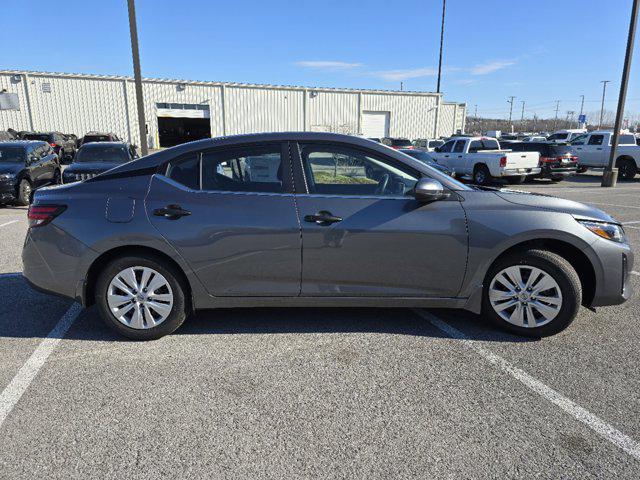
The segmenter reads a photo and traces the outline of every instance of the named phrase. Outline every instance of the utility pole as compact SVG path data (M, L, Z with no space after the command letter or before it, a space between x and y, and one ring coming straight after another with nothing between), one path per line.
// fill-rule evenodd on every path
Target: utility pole
M609 163L604 172L601 186L606 187L615 187L618 175L618 169L614 167L621 126L623 120L627 91L629 73L632 61L635 33L640 0L634 0L633 2L629 27L628 39L618 101L616 116L610 152ZM633 171L635 175L635 165L633 165Z
M441 93L441 76L442 66L443 46L444 32L445 20L446 4L446 0L443 0L442 12L441 29L440 41L439 60L438 70L437 87L436 93Z
M525 101L521 101L522 105L521 118L521 128L524 129L524 119L525 105Z
M143 97L141 73L136 18L134 0L128 0L128 7L130 31L132 54L133 59L134 75L138 119L142 156L148 155L148 147Z
M601 107L600 117L598 127L598 129L600 129L602 125L603 121L604 107L605 100L606 88L607 83L610 83L609 79L599 82L603 84L603 89Z
M516 96L510 96L508 102L509 103L510 103L509 123L510 124L511 124L512 118L512 114L513 104L515 97Z
M473 106L475 107L474 110L474 118L478 119L476 118L479 118L477 116L478 106L477 104Z
M401 80L400 85L400 91L403 91L403 83Z
M557 100L556 102L556 106L554 124L554 128L553 126L554 131L557 130L558 113L559 109L560 100Z
M581 104L579 117L583 115L584 104L584 100L585 96L583 95L581 95ZM585 123L585 127L582 128L585 128L586 126L586 121Z

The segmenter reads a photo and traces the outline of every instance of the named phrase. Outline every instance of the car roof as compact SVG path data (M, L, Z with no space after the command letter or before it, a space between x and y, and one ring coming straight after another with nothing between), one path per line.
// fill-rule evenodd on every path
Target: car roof
M130 145L126 142L116 141L110 141L108 142L92 142L84 144L80 147L81 149L90 148L102 148L110 146L112 147L115 146L119 146L126 147Z
M291 132L281 132L244 134L198 140L186 143L157 152L114 168L111 172L118 175L141 170L156 170L158 166L179 156L205 149L220 147L231 147L252 144L293 141L302 142L324 142L364 148L400 160L419 171L424 168L424 163L382 144L363 137L325 132L307 132L293 131ZM446 178L442 178L443 184L450 181Z
M25 147L30 145L39 144L46 144L48 143L40 140L7 140L9 141L4 141L0 142L0 147L5 147L14 146Z

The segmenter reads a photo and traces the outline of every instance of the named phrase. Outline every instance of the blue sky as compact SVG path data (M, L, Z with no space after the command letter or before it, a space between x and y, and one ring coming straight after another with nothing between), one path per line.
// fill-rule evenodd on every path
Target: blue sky
M402 80L406 90L435 91L441 5L441 0L369 1L332 0L310 1L300 0L226 1L202 0L136 0L143 75L153 77L293 85L393 89L398 89ZM627 35L631 0L538 0L534 3L517 0L448 0L445 39L443 89L446 99L467 102L471 113L477 104L479 114L487 116L508 116L507 96L515 95L514 117L520 117L521 100L525 100L525 115L552 116L556 100L561 100L560 111L579 110L580 94L586 95L585 111L598 111L601 92L600 80L609 80L607 108L615 109ZM3 0L3 13L0 19L1 68L126 75L132 74L126 0L81 1L77 0ZM632 69L627 110L640 113L640 84L637 66ZM636 51L636 65L640 59L640 51Z

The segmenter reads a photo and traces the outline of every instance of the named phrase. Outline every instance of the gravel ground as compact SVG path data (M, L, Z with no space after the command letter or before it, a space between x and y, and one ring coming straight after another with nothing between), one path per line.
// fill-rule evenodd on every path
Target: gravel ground
M536 341L526 340L497 331L475 315L461 311L434 310L427 313L401 309L290 309L228 310L199 313L174 334L155 342L139 343L122 340L102 325L94 308L81 313L0 426L0 478L379 478L640 478L640 460L535 391L491 359L498 358L573 402L635 441L640 441L640 352L638 348L640 304L636 297L622 306L583 311L571 327L557 336ZM0 209L0 277L5 299L0 309L0 390L7 386L72 303L31 290L21 277L20 253L26 228L25 209ZM591 173L559 184L538 182L517 187L591 203L629 224L627 230L637 256L640 239L640 180L622 184L615 190L598 188L599 176ZM433 318L468 339L453 338L427 319ZM634 287L640 286L640 276L633 276Z

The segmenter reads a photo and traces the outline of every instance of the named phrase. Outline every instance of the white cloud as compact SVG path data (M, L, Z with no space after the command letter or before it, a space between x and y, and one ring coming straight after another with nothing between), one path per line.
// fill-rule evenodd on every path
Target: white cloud
M331 61L299 61L294 63L302 67L309 68L329 70L345 70L358 68L364 65L361 63L353 62Z
M456 84L465 86L469 86L476 83L476 79L460 79L455 81Z
M471 68L470 69L470 73L474 75L483 75L491 73L503 69L516 63L515 61L494 61L481 64L477 65Z
M381 79L389 81L400 81L408 79L432 76L437 74L436 69L425 67L421 68L400 70L392 70L373 72L372 75Z

